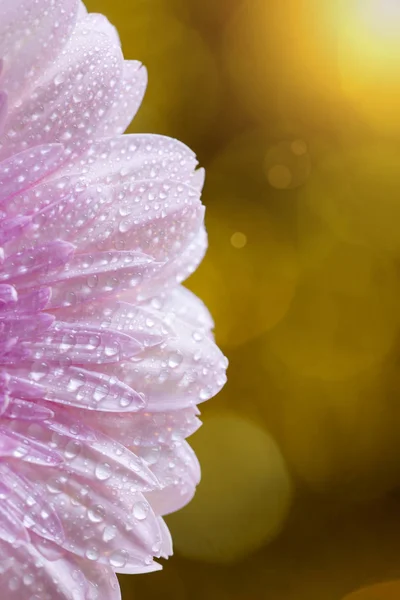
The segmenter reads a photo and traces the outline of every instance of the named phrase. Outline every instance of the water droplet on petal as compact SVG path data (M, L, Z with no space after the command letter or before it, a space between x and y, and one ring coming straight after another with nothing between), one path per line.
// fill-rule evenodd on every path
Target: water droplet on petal
M182 362L183 358L183 355L179 352L175 352L170 355L170 356L168 360L168 364L170 368L175 368L179 366Z
M95 474L96 478L102 481L104 481L110 478L112 474L111 466L107 463L103 463L103 464L99 463L98 465L97 463L95 470Z
M104 520L106 513L104 507L101 505L96 505L88 509L88 517L90 521L94 523L98 523Z
M125 550L117 550L110 555L109 560L111 566L115 568L123 568L126 564L129 558L129 553Z
M149 510L149 505L145 502L137 502L134 504L133 511L133 516L138 520L144 520L147 516L147 514Z
M99 557L99 553L96 547L92 547L86 550L85 555L87 559L93 561L97 561Z
M81 444L79 441L75 440L70 440L67 444L64 453L66 459L71 460L77 457L81 449Z
M108 542L112 540L116 537L117 532L117 528L114 526L107 525L104 529L102 536L103 540L106 542Z

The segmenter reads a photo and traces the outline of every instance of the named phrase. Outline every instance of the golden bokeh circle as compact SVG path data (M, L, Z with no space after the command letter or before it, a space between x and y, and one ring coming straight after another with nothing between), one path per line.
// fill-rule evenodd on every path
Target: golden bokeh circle
M317 273L304 279L297 289L289 310L282 321L270 332L268 343L271 350L288 368L300 375L331 381L343 380L370 368L384 359L393 347L399 328L399 313L397 305L399 285L394 268L384 260L361 252L354 258L348 250L333 256L328 256ZM375 285L380 279L380 286Z
M266 153L264 161L264 168L269 183L273 188L280 189L291 189L299 187L307 181L311 170L311 160L308 151L306 142L303 140L295 140L293 141L282 141L269 147Z
M300 199L300 212L304 207L320 217L336 235L349 242L364 242L391 254L400 253L400 236L397 224L400 220L400 204L398 200L400 193L400 180L398 174L400 153L396 145L388 142L370 142L366 144L350 144L343 148L332 148L330 152L325 153L314 161L312 173L307 182L299 191Z
M202 481L192 502L181 511L167 518L174 540L176 550L186 557L215 563L230 563L239 560L254 551L277 535L285 520L291 500L291 483L285 464L278 447L270 435L258 425L234 413L226 411L219 414L206 416L204 426L192 439L192 444L202 466Z

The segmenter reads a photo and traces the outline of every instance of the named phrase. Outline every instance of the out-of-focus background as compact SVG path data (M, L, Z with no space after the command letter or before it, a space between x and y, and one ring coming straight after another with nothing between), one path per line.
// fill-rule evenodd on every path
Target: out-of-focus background
M167 520L175 540L175 555L160 573L121 579L124 599L219 600L399 600L400 592L400 0L86 0L89 10L105 13L118 28L126 57L140 59L149 69L148 93L130 131L163 133L181 139L195 150L208 172L204 196L210 248L203 265L187 284L207 303L216 321L216 339L230 359L229 382L221 395L202 408L204 427L191 439L203 467L203 479L193 503Z

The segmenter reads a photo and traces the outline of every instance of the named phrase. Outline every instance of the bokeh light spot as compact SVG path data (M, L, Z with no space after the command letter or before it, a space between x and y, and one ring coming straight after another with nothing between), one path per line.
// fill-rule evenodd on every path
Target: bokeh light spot
M274 416L278 419L279 443L294 473L311 489L317 492L341 497L346 502L375 499L380 497L396 485L399 470L397 457L399 452L398 429L399 420L382 393L385 383L379 366L342 381L325 381L295 373L283 364L266 348L265 361L266 375L264 379L270 387L262 396L265 400L265 412L270 420L271 410L270 405L272 396L279 409ZM393 384L393 398L395 403L398 396Z
M370 0L366 2L365 0L358 0L356 8L361 21L363 21L370 31L386 34L398 33L400 25L400 5L398 0Z
M272 187L279 189L285 189L289 187L292 181L292 175L288 167L284 165L275 165L268 170L268 180Z
M240 232L236 232L231 236L230 241L233 247L237 249L242 249L247 243L247 237L244 233Z
M291 145L291 149L294 154L298 156L302 156L306 154L308 149L306 142L302 140L294 140Z
M395 267L392 262L360 246L338 243L326 255L319 265L314 264L303 276L289 310L284 319L271 333L269 343L280 360L296 373L328 380L342 380L370 367L383 360L393 346L398 331L400 317L396 300L399 294L399 283Z
M258 425L228 411L205 418L205 425L192 437L193 446L202 466L202 481L192 502L180 512L170 515L167 520L172 532L175 547L178 552L189 558L219 563L230 563L241 559L276 536L284 523L289 507L292 493L290 479L280 451L272 437Z
M260 131L250 130L234 139L214 160L207 170L207 190L213 190L206 219L209 238L209 248L204 262L187 283L205 302L218 325L215 331L217 342L226 348L237 347L274 327L284 316L292 300L298 277L298 267L296 250L292 236L280 219L270 209L269 199L274 196L279 212L282 206L281 191L271 188L267 181L265 165L265 149L268 145ZM233 251L230 239L234 232L245 233L248 242L242 250ZM290 152L289 143L285 141L283 151L285 156L291 155L294 162L300 160ZM273 164L280 164L275 159Z
M371 245L378 250L397 254L400 250L400 238L398 224L400 220L400 203L398 199L400 195L399 160L397 144L376 142L365 144L349 144L348 148L339 151L333 148L315 161L312 174L307 183L300 191L300 213L303 205L320 217L328 224L334 234L347 241Z
M264 170L266 174L268 182L273 188L280 190L293 189L302 185L308 180L311 168L311 161L307 149L307 144L302 140L296 140L292 141L283 141L270 147L265 155L264 164Z

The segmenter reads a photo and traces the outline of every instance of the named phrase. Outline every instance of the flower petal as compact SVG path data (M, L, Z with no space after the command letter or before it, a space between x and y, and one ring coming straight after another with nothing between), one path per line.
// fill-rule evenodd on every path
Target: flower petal
M140 106L147 86L147 71L139 61L130 61L126 60L124 63L122 80L119 95L116 99L108 115L107 119L98 130L98 135L109 137L118 134L122 134L132 121Z
M10 386L16 397L31 398L31 397L42 398L62 405L78 407L82 409L115 412L134 412L142 409L146 403L145 397L137 392L113 375L108 375L102 372L90 371L76 366L54 368L46 362L36 361L29 369L15 368L11 373Z
M168 337L164 343L144 351L133 359L116 365L110 365L109 372L123 379L125 383L146 396L147 400L146 411L162 412L188 407L206 400L217 394L226 381L227 360L204 329L195 327L175 317L173 313L166 315L161 311L148 311L148 322L157 323L160 328L163 324L171 328L174 335ZM145 309L131 306L131 315L146 312Z
M56 58L52 57L52 62L37 81L33 90L14 110L9 113L0 143L0 160L29 147L54 142L62 142L68 150L78 154L86 141L95 137L97 128L106 117L108 111L114 104L118 90L117 82L122 78L123 70L122 52L111 37L86 27L86 18L78 22L69 41ZM25 4L32 6L30 0L19 0ZM37 57L34 52L31 59L37 64ZM37 10L45 14L41 3ZM51 0L43 0L50 4L57 5ZM61 7L66 4L66 0L62 0ZM33 27L24 25L28 30ZM54 22L51 18L51 23L54 28ZM12 76L13 81L19 79Z
M35 360L49 361L55 365L62 365L67 363L84 364L103 364L131 358L143 350L143 345L126 334L114 331L102 331L94 327L83 326L79 323L69 324L58 321L43 335L36 336L34 341L25 341L22 346L29 350Z
M133 252L101 252L88 255L77 255L69 263L67 268L57 276L49 274L47 278L42 278L39 284L52 283L52 294L48 307L55 308L70 306L95 299L102 298L128 290L133 293L136 288L146 280L151 280L155 273L160 270L161 265L145 254Z
M55 272L68 263L74 251L74 246L68 242L60 241L55 241L10 255L6 258L0 271L0 281L12 280L21 289L34 286L38 281L55 280L57 279Z
M65 45L71 34L76 22L78 6L78 0L43 0L36 2L29 0L18 0L6 1L2 0L1 5L0 42L0 55L4 62L1 86L8 91L11 109L29 89L38 77L54 59ZM3 148L0 153L9 155L8 149Z
M196 487L200 480L200 467L195 454L187 442L182 441L176 442L171 446L158 448L158 450L142 449L138 450L139 455L146 461L146 456L150 461L149 466L155 474L161 485L161 489L152 491L146 494L156 514L165 515L178 510L184 506L192 499Z
M5 507L20 520L27 529L36 533L42 537L59 544L64 540L64 534L60 520L53 508L48 497L42 493L40 486L23 476L21 466L21 473L18 472L14 465L4 461L0 461L0 488L2 495L2 502Z
M32 440L28 437L17 433L5 427L0 427L0 458L6 457L26 461L33 464L49 466L53 466L62 463L62 457L59 452L46 446L39 441Z
M120 590L117 579L112 569L85 561L78 560L68 553L56 560L48 560L37 550L31 545L10 543L0 540L0 581L2 589L7 592L7 600L105 600L121 600Z
M179 285L143 303L144 308L154 311L162 311L166 313L172 313L181 320L186 322L196 328L202 329L206 332L210 332L214 327L214 322L211 315L203 302L194 294L189 290L183 286Z
M158 444L169 445L176 440L183 439L191 435L201 426L201 422L197 417L199 412L196 406L176 411L151 413L142 411L137 413L103 413L97 412L79 416L85 421L104 433L108 436L129 447L133 446L153 447Z
M9 202L12 197L28 189L42 178L54 171L62 164L63 155L63 148L61 144L50 144L38 146L14 155L0 163L0 203Z

